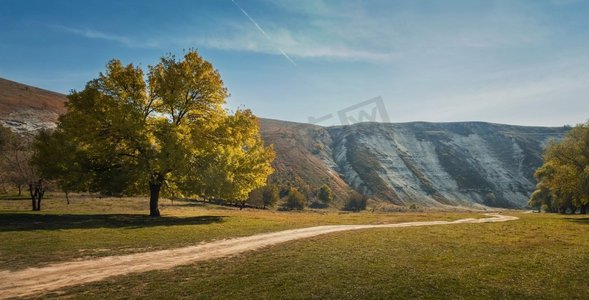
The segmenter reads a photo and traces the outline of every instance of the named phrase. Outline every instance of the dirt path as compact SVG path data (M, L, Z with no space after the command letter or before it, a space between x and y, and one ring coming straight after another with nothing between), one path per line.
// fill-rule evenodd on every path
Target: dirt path
M517 217L494 214L486 214L490 218L474 219L461 219L453 221L440 221L414 222L380 225L343 225L321 226L276 232L218 241L187 247L126 255L105 257L82 261L59 263L40 268L30 268L13 272L9 271L0 271L0 299L28 296L50 292L65 287L102 280L109 277L156 270L169 269L177 266L234 255L285 242L300 239L336 232L353 230L377 228L391 228L472 223L504 222L518 219Z

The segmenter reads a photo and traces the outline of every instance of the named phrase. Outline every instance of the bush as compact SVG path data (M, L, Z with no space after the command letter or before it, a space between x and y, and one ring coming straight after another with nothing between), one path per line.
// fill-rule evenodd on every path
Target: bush
M324 148L323 144L317 143L313 146L313 149L311 151L312 154L317 155L321 153L321 152Z
M280 198L278 188L274 185L268 185L262 188L262 197L263 207L266 208L267 206L272 207L277 203Z
M263 205L263 188L259 188L251 191L248 196L247 203L248 204L255 207L262 207Z
M353 192L350 196L343 210L358 212L362 210L365 210L366 208L368 197L360 194L356 192Z
M284 209L289 210L303 210L305 207L306 199L304 195L300 192L297 190L293 188L291 188L288 193L287 198Z
M274 185L267 185L260 188L253 190L250 192L247 200L247 204L258 208L262 207L265 209L268 207L273 207L277 203L280 198L278 188Z
M333 200L333 195L332 190L325 184L321 186L317 192L317 198L322 202L326 204L328 204L332 202Z
M332 191L328 186L324 184L314 193L313 193L312 197L316 197L316 200L312 202L309 206L312 208L318 208L320 209L329 207L329 204L333 202L333 195Z

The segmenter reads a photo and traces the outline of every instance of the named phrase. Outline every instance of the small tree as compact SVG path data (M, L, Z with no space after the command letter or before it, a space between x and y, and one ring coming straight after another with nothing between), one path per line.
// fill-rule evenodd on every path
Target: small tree
M332 201L333 201L333 194L331 189L327 185L323 184L322 186L313 193L312 198L313 196L316 200L311 203L309 207L316 208L327 208Z
M278 202L280 198L279 196L279 192L278 188L274 185L266 185L266 186L262 188L262 198L264 210L267 207L273 207Z
M62 131L53 132L42 130L36 137L33 146L36 152L33 156L33 162L37 167L40 173L51 179L65 194L67 203L69 204L69 193L73 191L89 191L93 189L90 186L92 172L87 171L92 165L89 157L85 155L83 151L79 150L73 142L69 142Z
M368 197L356 192L352 192L352 193L349 197L344 209L345 210L351 211L358 212L362 210L365 210L366 208Z
M30 138L26 136L20 136L14 133L7 128L0 126L0 167L3 171L3 180L8 183L14 186L18 189L18 196L22 196L22 190L28 185L33 211L41 211L41 204L45 191L45 186L43 180L38 178L36 170L31 165L32 148Z
M42 201L45 191L45 187L42 179L37 180L39 181L29 183L29 189L30 195L32 202L33 211L40 211L41 209L41 205Z
M261 207L265 208L274 206L280 199L279 192L278 188L274 185L267 185L260 188L254 190L250 192L248 198L247 203L253 206L257 207Z
M18 190L18 196L22 196L22 190L30 183L35 180L35 170L31 167L30 162L32 152L30 138L19 136L4 126L0 126L0 167L2 170L2 179L4 182L13 186Z
M287 200L285 204L285 209L290 210L303 210L305 207L306 199L304 195L296 189L292 188L288 191Z
M332 190L325 184L321 186L317 192L317 196L318 200L325 204L330 204L333 200L333 195Z
M258 188L251 191L248 196L246 203L252 206L258 207L262 207L264 205L263 202L262 196L263 192L263 186L262 188Z

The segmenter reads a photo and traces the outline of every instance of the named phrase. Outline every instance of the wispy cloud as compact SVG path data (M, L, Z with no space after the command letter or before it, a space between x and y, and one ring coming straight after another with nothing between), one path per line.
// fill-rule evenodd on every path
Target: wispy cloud
M536 21L508 8L499 13L482 9L471 12L456 12L458 17L454 18L447 13L442 14L432 10L427 14L417 13L413 7L397 8L368 5L363 2L296 1L270 1L263 7L268 12L254 18L235 0L230 0L245 18L223 17L214 19L214 26L203 26L187 23L177 28L173 34L154 34L144 39L87 28L52 25L53 28L90 39L99 39L134 48L187 48L191 47L250 52L282 56L295 66L297 59L318 59L367 62L379 64L395 62L413 56L435 54L446 57L472 53L479 51L527 45L546 39L546 28L542 28Z
M220 20L217 29L224 28L221 34L194 34L188 39L205 47L227 50L256 52L297 58L314 58L382 63L394 62L401 58L425 52L452 53L459 51L477 51L487 49L494 49L532 44L539 40L545 39L543 28L535 21L521 14L509 11L498 13L482 9L475 12L456 12L456 17L434 12L417 14L414 9L373 6L358 2L301 1L293 2L287 1L269 2L265 7L270 13L260 16L261 20L255 20L233 0L232 1L257 29L252 33L249 26L245 26L237 20ZM375 11L376 7L383 11ZM260 25L263 20L264 28Z
M156 40L140 41L132 39L126 36L109 33L104 32L87 28L77 28L60 25L52 24L48 26L54 29L62 31L90 39L95 39L107 41L117 43L127 47L136 48L155 48L160 47L160 43Z
M283 55L289 52L286 56L288 60L292 56L300 58L314 58L335 60L358 61L385 62L399 58L401 54L393 51L389 52L384 51L380 52L368 49L356 48L351 47L344 44L331 44L318 41L311 38L306 38L302 36L294 36L289 32L282 30L273 32L274 41L280 44L280 48L277 48L274 44L259 38L244 30L239 30L240 33L228 36L223 36L188 38L183 38L179 44L195 44L210 48L224 50L256 52L259 53Z

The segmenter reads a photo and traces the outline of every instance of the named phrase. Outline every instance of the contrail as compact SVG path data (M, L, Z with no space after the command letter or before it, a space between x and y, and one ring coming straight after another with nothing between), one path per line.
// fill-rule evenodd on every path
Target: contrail
M271 37L267 34L257 22L234 0L230 0L236 5L236 7L242 11L242 12L256 27L268 40L272 41ZM279 46L278 49L285 58L295 66L297 66L297 65Z
M279 50L285 58L291 62L294 66L297 66L295 62L285 53L282 49L278 48Z

